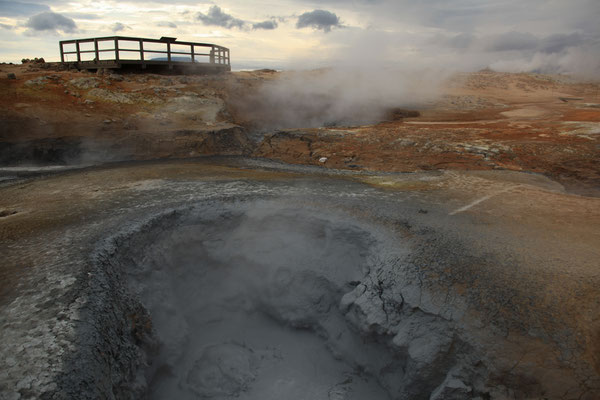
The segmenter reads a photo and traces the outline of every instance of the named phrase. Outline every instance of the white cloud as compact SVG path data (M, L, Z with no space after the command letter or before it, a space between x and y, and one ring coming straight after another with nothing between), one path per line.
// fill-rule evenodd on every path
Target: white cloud
M85 32L85 36L101 36L127 29L132 36L161 37L167 27L170 35L185 40L210 37L217 43L231 48L234 65L239 60L255 65L257 60L269 60L270 65L309 66L308 60L321 66L338 62L341 55L362 59L375 59L379 62L398 63L424 66L441 65L456 69L474 69L490 65L498 69L560 71L585 71L587 75L595 73L594 60L600 58L598 46L600 39L600 7L597 0L464 0L278 0L256 0L252 2L237 0L210 1L178 0L109 0L74 3L64 0L0 1L0 27L4 32L0 42L0 49L12 49L0 53L2 60L15 61L32 55L24 53L15 58L18 48L29 49L39 45L35 55L57 60L55 37L41 33L66 33ZM14 48L14 38L23 42ZM334 29L343 25L346 29Z

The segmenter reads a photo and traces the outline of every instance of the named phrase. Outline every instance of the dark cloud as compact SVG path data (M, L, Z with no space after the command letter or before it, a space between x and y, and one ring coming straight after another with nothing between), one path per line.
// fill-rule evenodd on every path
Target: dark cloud
M539 39L534 35L530 33L516 32L512 31L506 33L486 36L483 40L484 44L483 49L486 51L510 51L531 50L537 48L539 44Z
M448 35L438 34L431 39L425 42L426 45L434 45L440 47L455 49L465 49L469 47L475 39L473 35L465 33L454 35Z
M341 26L339 18L336 14L325 10L320 10L318 9L313 11L304 13L299 16L296 26L298 28L313 27L311 28L323 30L325 32L329 32L334 27L339 27Z
M476 21L489 11L486 3L479 4L475 3L469 4L459 4L462 2L448 2L440 3L436 1L431 1L429 5L425 4L422 8L417 6L423 3L415 3L410 13L415 15L425 25L437 27L443 27L449 29L468 29L475 25Z
M578 33L573 33L571 34L558 34L552 35L542 39L540 42L539 51L546 53L555 53L560 52L570 47L579 46L587 42L586 38L582 35ZM591 39L590 42L594 42Z
M166 27L173 28L177 28L177 26L175 23L167 21L161 21L163 22L158 22L156 25L160 27Z
M459 49L463 49L469 47L473 40L473 35L465 33L461 33L449 39L448 44L450 46Z
M233 28L242 28L246 25L245 21L233 17L233 16L223 12L221 8L215 5L213 5L209 10L207 14L199 13L196 15L196 19L202 21L204 25L209 25L218 26L230 29Z
M476 35L468 33L464 33L453 35L438 34L424 42L425 46L434 46L438 48L465 50L488 53L519 52L525 53L538 52L550 54L562 52L571 47L577 47L585 44L594 42L594 36L586 36L580 33L574 33L566 34L564 33L547 36L539 36L529 32L510 31L505 33L485 35Z
M132 29L130 27L123 24L124 23L117 22L112 25L111 24L111 28L112 32L118 32L123 31L128 29Z
M508 32L503 34L486 36L482 40L484 43L483 49L490 52L501 51L520 51L533 50L545 53L559 53L570 47L579 46L583 44L587 41L580 33L564 34L556 34L540 38L531 33L515 32Z
M336 12L350 11L359 14L365 25L379 29L393 30L405 24L411 28L432 27L444 34L475 33L483 35L493 32L498 33L510 31L529 32L537 36L546 35L553 32L581 32L600 31L600 8L598 0L571 0L567 1L529 0L417 0L355 0L351 1L337 0L320 0L318 4L325 9L335 7ZM317 3L315 0L296 0L311 4Z
M10 30L14 29L14 27L10 25L6 24L4 24L0 23L0 28L8 30Z
M50 9L47 5L41 4L23 2L5 1L0 1L0 15L6 17L22 16L26 16L46 11L50 11Z
M277 21L273 20L266 20L266 21L255 23L252 25L253 29L257 29L272 30L277 29L278 25Z
M61 31L67 33L76 32L77 27L73 19L63 16L63 15L51 12L43 12L29 18L25 25L27 27L34 31L54 31L52 32Z

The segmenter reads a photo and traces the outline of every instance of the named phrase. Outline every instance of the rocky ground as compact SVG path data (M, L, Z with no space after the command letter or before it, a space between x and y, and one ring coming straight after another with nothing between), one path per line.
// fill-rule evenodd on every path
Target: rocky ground
M262 156L290 162L318 163L323 156L327 158L326 165L337 168L395 171L450 170L483 170L496 169L538 172L546 175L581 193L598 193L600 150L597 136L600 131L600 97L597 84L577 84L546 76L521 74L504 74L488 72L458 75L448 82L443 95L436 101L421 106L421 116L367 126L292 130L270 133L255 152Z
M239 99L252 99L252 95L264 82L279 79L279 74L271 71L239 72L225 75L203 76L120 75L111 73L98 75L81 72L41 70L37 63L28 67L3 65L1 74L15 73L16 79L0 79L4 95L0 101L3 124L0 133L0 159L4 165L24 162L85 163L101 160L179 158L210 154L240 154L270 158L297 164L320 164L326 167L360 170L400 171L497 169L538 172L550 177L579 193L596 194L600 180L598 136L600 129L600 84L575 82L564 77L526 74L505 74L488 71L454 76L445 82L436 100L417 105L420 117L397 118L390 109L389 121L373 125L306 129L302 125L275 130L262 129L264 115L249 106L239 107Z
M600 234L600 189L598 85L542 75L479 73L452 76L439 97L418 107L419 115L391 109L386 121L369 125L265 130L263 117L239 106L235 96L246 98L280 75L269 70L213 76L182 76L94 74L1 64L2 74L14 73L16 79L2 78L0 161L0 251L2 255L0 293L0 398L137 398L148 390L160 398L302 398L303 379L312 383L313 397L328 399L388 398L399 399L596 399L600 394ZM218 154L236 157L186 160L155 160Z

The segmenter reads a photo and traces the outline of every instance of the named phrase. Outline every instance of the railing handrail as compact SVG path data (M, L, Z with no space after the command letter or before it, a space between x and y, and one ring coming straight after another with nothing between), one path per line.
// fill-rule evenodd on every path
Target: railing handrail
M187 45L191 45L209 47L215 47L224 49L229 50L228 48L214 44L210 43L191 42L183 41L166 41L158 39L144 38L135 37L119 36L109 36L105 37L90 38L80 39L73 39L60 41L61 44L70 44L78 42L80 43L87 42L102 41L119 40L134 41L138 42L141 40L145 42L154 43L165 43Z
M189 55L193 64L195 61L195 56L209 56L209 64L230 65L230 52L228 48L214 44L206 43L179 41L171 39L167 40L122 36L109 36L104 37L64 40L59 42L61 57L61 62L65 62L65 54L77 54L77 62L81 62L81 54L94 53L96 54L95 60L100 61L99 53L108 52L115 52L115 60L119 62L120 56L119 52L136 52L140 54L140 60L142 64L150 60L145 60L144 53L167 54L168 63L180 63L189 61L172 60L171 55ZM119 41L139 42L139 49L119 48ZM143 43L158 43L167 45L167 50L145 49ZM177 45L190 46L190 52L170 50L172 45ZM97 43L109 41L114 42L114 47L106 49L100 49ZM83 43L94 43L94 50L81 50L79 45ZM195 47L211 47L210 53L199 53L195 51ZM64 45L75 44L75 51L64 51Z

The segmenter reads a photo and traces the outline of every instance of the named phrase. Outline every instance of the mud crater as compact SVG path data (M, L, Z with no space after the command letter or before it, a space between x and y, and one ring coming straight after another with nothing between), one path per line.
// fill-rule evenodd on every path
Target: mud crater
M358 341L358 334L346 321L339 306L341 299L369 274L369 255L377 240L357 224L310 209L288 208L280 204L260 202L191 215L181 225L160 234L152 244L144 260L129 271L129 283L149 312L160 344L147 373L149 398L187 398L302 399L306 398L341 399L386 399L390 396L371 371L348 358L337 346L345 336Z
M122 397L209 399L441 399L450 394L463 395L477 393L485 388L468 386L486 367L474 367L472 349L463 342L451 320L421 308L420 304L425 298L417 281L407 278L409 245L380 225L319 205L297 203L298 199L242 199L197 204L156 219L116 240L116 252L108 252L102 263L114 272L115 295L110 298L111 315L136 312L121 329L130 330L132 346L114 343L123 370L119 373L122 380L112 391ZM131 330L131 326L148 328Z

